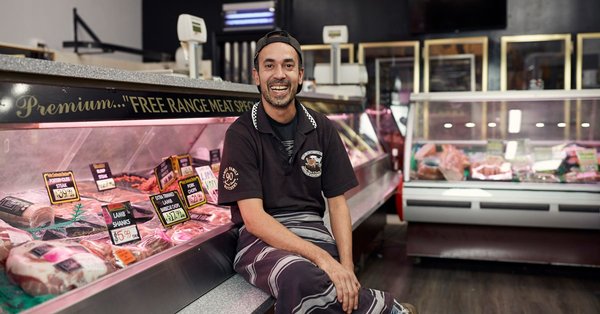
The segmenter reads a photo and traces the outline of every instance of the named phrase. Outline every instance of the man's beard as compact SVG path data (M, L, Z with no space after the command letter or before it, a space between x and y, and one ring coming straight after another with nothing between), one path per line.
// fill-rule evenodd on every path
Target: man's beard
M288 107L293 101L298 87L292 86L288 80L284 80L280 81L274 80L267 83L267 86L261 87L262 96L264 97L266 101L274 107L280 109L284 109ZM286 83L288 86L288 94L282 97L275 97L271 95L271 89L268 87L275 83Z

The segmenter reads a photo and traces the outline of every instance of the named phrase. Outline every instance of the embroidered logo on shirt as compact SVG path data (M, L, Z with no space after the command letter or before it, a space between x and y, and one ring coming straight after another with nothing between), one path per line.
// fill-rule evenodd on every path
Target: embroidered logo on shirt
M322 156L323 156L322 152L315 150L311 150L302 154L301 158L304 163L301 167L304 174L310 177L315 178L321 176L322 169L321 166Z
M223 172L222 178L223 180L223 184L224 188L228 190L232 190L235 189L238 184L238 180L239 174L237 170L235 168L231 167L227 167Z

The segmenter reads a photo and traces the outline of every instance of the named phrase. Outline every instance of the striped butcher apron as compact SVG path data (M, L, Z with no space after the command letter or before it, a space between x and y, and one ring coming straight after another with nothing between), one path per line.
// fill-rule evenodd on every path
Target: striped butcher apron
M289 252L271 247L247 231L244 225L239 231L238 248L234 263L235 270L249 282L272 296L276 299L275 312L284 314L295 313L343 313L341 303L337 301L336 289L326 273L306 258ZM339 256L335 242L320 216L313 212L295 212L272 216L298 236L317 245L326 251L339 261ZM389 293L361 287L359 293L359 308L352 313L402 313L402 308L398 303Z

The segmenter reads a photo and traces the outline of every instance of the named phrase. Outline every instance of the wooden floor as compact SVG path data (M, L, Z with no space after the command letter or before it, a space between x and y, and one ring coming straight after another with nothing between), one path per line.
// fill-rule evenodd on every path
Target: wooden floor
M418 264L406 256L406 224L388 224L377 240L379 249L367 259L358 275L362 286L388 291L400 301L414 304L421 314L466 313L529 313L533 314L576 313L600 314L600 268L493 262L486 262L429 258L421 258Z

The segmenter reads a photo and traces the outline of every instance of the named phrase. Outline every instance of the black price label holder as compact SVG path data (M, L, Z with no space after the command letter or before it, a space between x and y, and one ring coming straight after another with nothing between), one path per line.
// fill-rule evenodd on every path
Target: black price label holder
M94 163L89 165L91 171L98 190L100 192L108 190L115 189L116 188L116 184L113 178L108 162L103 162L99 163Z
M150 196L151 202L162 224L166 228L184 222L190 219L189 214L182 201L177 191L171 191Z
M188 154L184 155L179 155L174 157L174 164L176 165L178 174L182 177L188 177L194 174L194 169L192 163L192 157Z
M156 177L159 189L161 192L165 190L167 186L176 181L176 175L171 158L166 158L156 167L154 169L154 173Z
M68 171L48 172L43 173L43 177L50 201L54 205L63 203L79 201L80 197L74 177L73 172L69 170Z
M210 164L219 164L221 161L220 150L218 149L214 149L209 151L210 159Z
M221 161L220 150L218 149L214 149L209 151L210 159L210 166L212 171L215 172L219 172L220 165Z
M207 202L206 196L199 177L196 174L195 176L185 179L178 181L179 186L183 194L183 199L187 208L189 209L201 206Z
M107 205L102 205L102 212L107 224L109 235L113 245L117 246L141 240L138 228L134 220L131 205L129 201L109 204Z

